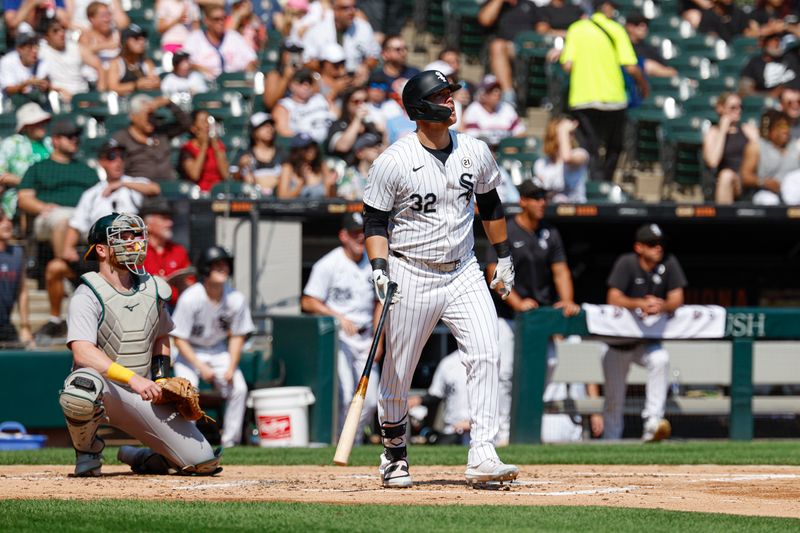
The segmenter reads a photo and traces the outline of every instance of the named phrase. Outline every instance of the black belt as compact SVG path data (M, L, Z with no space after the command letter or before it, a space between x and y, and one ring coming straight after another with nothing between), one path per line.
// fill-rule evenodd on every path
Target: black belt
M461 265L462 261L458 260L444 263L437 263L411 259L396 251L392 251L391 254L396 257L411 263L417 263L429 269L447 273L457 270Z

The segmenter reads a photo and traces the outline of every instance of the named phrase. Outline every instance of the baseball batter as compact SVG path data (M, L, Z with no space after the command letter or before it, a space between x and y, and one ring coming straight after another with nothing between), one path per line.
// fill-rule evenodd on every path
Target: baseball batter
M324 256L313 266L301 300L301 307L305 312L335 317L339 323L339 350L337 362L337 374L339 382L339 432L342 428L349 405L366 362L370 350L373 333L373 323L376 319L375 293L372 287L371 267L365 251L363 224L361 213L352 213L344 216L339 238L341 245ZM377 409L377 400L379 375L377 365L373 365L359 425L356 435L356 442L360 442L364 434L364 428L373 418Z
M233 257L223 248L214 245L201 253L197 269L202 281L191 286L182 293L178 300L173 317L176 326L172 333L178 352L174 366L174 372L177 377L184 377L197 386L200 378L214 386L226 400L221 440L222 447L231 447L240 443L246 407L247 385L242 373L238 366L246 337L255 330L248 306L243 294L227 285L233 270Z
M383 303L390 279L398 284L386 325L386 352L379 390L379 414L385 450L381 457L381 473L384 487L409 487L412 483L406 451L407 398L411 380L423 347L440 318L454 334L466 369L471 429L466 476L468 483L515 480L519 469L501 462L493 445L498 429L499 362L497 316L473 250L473 217L476 202L488 237L497 251L498 263L491 287L502 285L506 296L513 286L514 272L502 204L496 191L500 181L498 168L486 143L448 129L455 119L452 93L461 87L450 83L440 71L428 70L411 77L403 91L402 100L409 117L416 122L417 131L400 139L386 150L372 165L364 195L366 245L377 295Z
M143 267L147 246L147 234L143 221L135 215L113 213L97 220L90 229L88 239L90 247L86 257L98 259L100 270L82 275L83 283L76 290L69 304L67 343L74 357L73 371L66 379L59 398L76 455L75 476L100 476L104 442L96 433L101 423L117 427L144 443L147 448L121 447L117 457L140 474L163 474L175 472L211 475L221 471L218 455L194 425L176 412L173 405L155 405L150 403L161 396L161 388L151 380L154 370L163 375L169 356L169 333L174 324L163 306L170 296L170 286L162 279L145 274Z

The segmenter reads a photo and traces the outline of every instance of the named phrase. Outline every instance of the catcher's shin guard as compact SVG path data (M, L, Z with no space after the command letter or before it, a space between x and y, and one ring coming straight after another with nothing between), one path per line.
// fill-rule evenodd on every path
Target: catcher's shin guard
M118 460L129 465L134 473L142 475L165 475L175 473L176 469L172 468L166 458L149 448L143 448L131 446L121 446L117 455Z
M99 469L99 457L91 460L84 456L93 455L99 456L104 447L104 442L96 436L97 430L103 416L104 411L101 399L105 384L99 373L93 369L81 368L68 375L59 396L59 402L64 413L73 446L79 454L78 463L97 463Z

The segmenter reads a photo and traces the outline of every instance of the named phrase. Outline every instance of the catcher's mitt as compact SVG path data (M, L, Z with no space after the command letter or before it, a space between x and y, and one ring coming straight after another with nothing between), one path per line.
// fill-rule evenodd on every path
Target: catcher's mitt
M209 418L200 407L199 400L200 397L198 389L192 385L190 381L185 378L179 377L173 377L157 381L162 390L160 399L152 403L159 404L174 403L179 413L188 420L195 421L203 417Z

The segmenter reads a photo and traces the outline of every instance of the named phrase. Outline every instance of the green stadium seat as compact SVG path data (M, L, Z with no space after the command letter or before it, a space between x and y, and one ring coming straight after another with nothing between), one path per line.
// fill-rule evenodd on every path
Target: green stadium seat
M263 74L251 72L226 72L219 75L216 80L216 85L218 90L235 91L239 93L247 99L252 99L256 91L256 80L257 74L261 79L260 94L263 94Z
M553 68L546 60L547 52L555 45L553 36L541 35L532 31L521 32L515 39L514 44L516 53L514 65L514 75L517 94L517 101L521 110L527 107L541 105L548 96L549 92L549 74L548 69Z
M126 115L113 115L106 117L103 121L103 128L107 135L113 135L116 131L127 128L130 124L130 118Z
M90 92L75 94L71 101L71 109L75 112L90 115L99 119L103 119L109 115L119 114L119 104L116 94L105 92L92 91Z
M708 79L717 76L719 71L716 65L707 57L695 55L681 55L667 61L668 64L678 70L680 75L694 79Z
M181 179L177 180L167 181L160 181L159 184L161 188L161 195L169 199L193 198L195 199L200 197L200 189L198 185L192 182Z
M225 180L212 186L210 193L211 199L221 199L234 197L245 198L256 198L260 196L258 188L242 182L233 180Z
M212 90L205 93L199 93L194 95L192 99L192 108L195 110L201 109L206 111L217 119L225 121L234 117L246 117L249 113L249 108L245 99L241 93L237 91L221 89L223 90Z
M662 143L662 157L661 162L664 173L664 185L665 191L674 186L683 187L689 187L700 186L706 199L713 195L713 183L709 182L710 173L708 172L702 159L702 148L703 132L709 121L703 117L693 116L686 116L664 122L659 131L659 137Z
M0 138L4 138L14 134L16 127L16 120L15 113L11 112L0 114Z
M481 6L473 0L448 0L444 3L446 44L458 49L469 58L475 60L479 59L487 43L487 29L478 23L477 16Z

